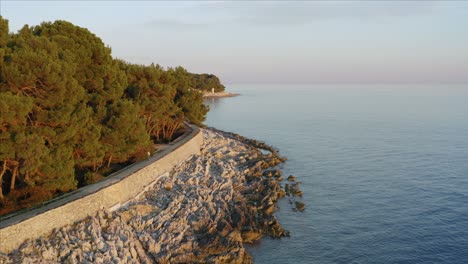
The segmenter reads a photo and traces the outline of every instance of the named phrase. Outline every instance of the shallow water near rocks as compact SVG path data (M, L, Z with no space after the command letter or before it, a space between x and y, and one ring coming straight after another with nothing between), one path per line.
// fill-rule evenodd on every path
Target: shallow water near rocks
M228 86L228 90L242 96L205 100L211 109L206 120L207 125L263 141L278 148L288 160L283 166L283 175L295 174L302 183L301 188L304 193L302 200L307 206L304 212L293 212L286 198L279 202L281 210L276 213L283 227L291 232L291 237L275 240L266 238L248 248L257 263L466 263L468 250L468 86L458 85L421 86L401 85L240 85Z

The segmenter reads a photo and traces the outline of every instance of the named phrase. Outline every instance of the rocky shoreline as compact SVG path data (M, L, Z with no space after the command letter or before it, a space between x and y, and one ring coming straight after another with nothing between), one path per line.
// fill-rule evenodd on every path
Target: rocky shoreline
M0 256L0 263L35 263L39 262L56 263L110 263L252 263L252 259L245 249L243 244L255 241L266 235L276 238L288 236L288 232L282 228L273 213L277 209L275 202L284 196L289 195L293 210L304 210L304 205L294 199L302 194L292 175L288 177L290 183L285 185L286 191L280 184L283 178L280 170L272 168L285 160L275 149L261 142L244 138L238 135L213 129L203 129L204 142L201 150L202 154L194 156L176 167L168 174L162 177L145 193L118 210L111 212L102 210L96 214L72 225L57 229L47 236L25 242L20 247L9 254Z
M230 97L234 97L240 95L240 94L225 92L217 92L213 93L209 92L204 92L203 97L206 98L217 98Z

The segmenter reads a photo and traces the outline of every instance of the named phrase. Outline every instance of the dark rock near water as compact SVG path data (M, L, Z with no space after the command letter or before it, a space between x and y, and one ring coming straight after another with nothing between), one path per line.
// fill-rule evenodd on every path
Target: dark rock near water
M291 175L289 175L287 179L289 181L294 182L296 178L295 176Z
M301 212L304 211L305 208L305 204L299 201L296 201L295 204L295 208L299 211Z
M281 178L282 174L281 170L276 169L274 170L266 170L263 172L263 176L268 177L273 177L277 179Z

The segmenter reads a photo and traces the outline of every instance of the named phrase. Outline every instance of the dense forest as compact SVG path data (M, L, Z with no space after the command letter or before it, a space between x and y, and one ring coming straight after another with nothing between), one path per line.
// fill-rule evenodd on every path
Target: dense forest
M208 74L193 74L181 67L167 68L152 64L148 66L131 64L111 57L111 48L104 45L103 41L88 30L64 21L49 22L36 26L25 26L16 33L9 33L8 21L0 16L0 98L0 214L31 206L77 188L97 181L119 168L146 157L148 151L154 151L154 143L167 142L183 127L184 120L198 125L203 122L208 109L203 103L202 92L210 90L223 91L224 87L216 76Z

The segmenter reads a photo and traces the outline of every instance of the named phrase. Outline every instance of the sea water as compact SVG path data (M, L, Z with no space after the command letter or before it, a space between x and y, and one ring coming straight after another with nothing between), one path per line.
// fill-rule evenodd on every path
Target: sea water
M305 212L294 212L285 197L278 203L280 210L276 212L280 222L291 234L291 238L275 239L265 238L248 248L256 263L468 263L468 85L228 85L227 91L242 94L232 98L208 99L204 102L211 108L206 121L207 125L263 141L276 147L288 160L282 167L285 176L296 175L304 194L301 200L306 204Z

